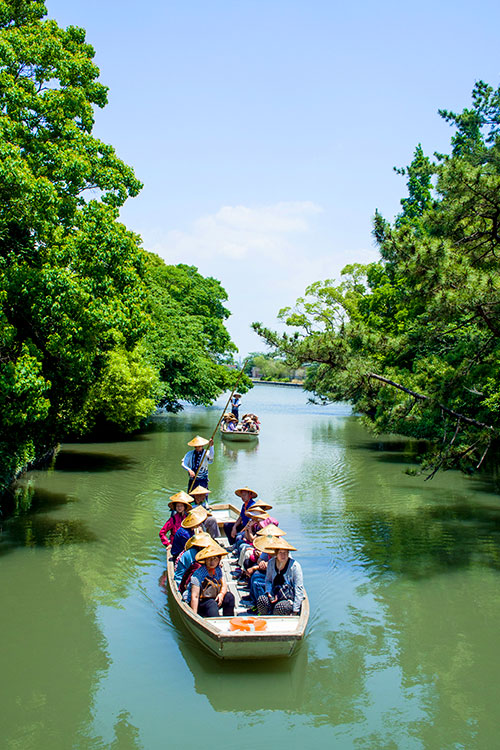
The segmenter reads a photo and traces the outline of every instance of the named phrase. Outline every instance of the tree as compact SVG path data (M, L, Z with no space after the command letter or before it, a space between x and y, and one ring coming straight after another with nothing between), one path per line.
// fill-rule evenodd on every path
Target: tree
M0 6L0 406L2 417L0 440L0 483L5 484L20 468L40 457L69 432L89 430L96 411L90 402L116 370L116 358L132 362L141 387L136 395L143 408L136 407L128 429L137 424L138 413L145 415L153 406L159 383L136 348L147 330L145 266L139 239L118 222L118 210L128 196L136 195L141 187L132 170L117 157L113 148L92 136L94 106L106 105L106 88L97 81L99 71L92 61L94 53L82 29L70 27L64 31L53 20L42 20L47 12L43 3L24 0L2 0Z
M151 362L159 371L163 387L162 405L171 410L179 409L179 400L186 400L199 405L209 405L221 392L232 387L239 373L227 367L232 361L236 349L224 324L230 313L224 305L228 296L218 280L201 276L195 267L180 264L176 266L166 265L155 254L147 254L146 265L146 279L148 307L152 320L152 324L143 341ZM244 393L252 384L244 375L238 386Z
M298 330L294 334L281 336L255 323L255 329L293 364L312 363L307 375L306 386L324 400L348 399L376 431L390 431L430 440L433 446L429 454L430 476L437 468L458 464L465 468L480 467L491 443L498 438L500 395L500 274L498 255L500 248L500 92L479 81L473 92L473 107L458 114L441 110L441 115L455 127L450 155L438 155L432 165L418 146L412 163L407 169L409 197L402 201L403 211L392 225L376 212L373 231L381 253L381 261L366 266L352 265L343 270L344 279L339 285L329 280L311 285L294 309L283 309L279 315Z

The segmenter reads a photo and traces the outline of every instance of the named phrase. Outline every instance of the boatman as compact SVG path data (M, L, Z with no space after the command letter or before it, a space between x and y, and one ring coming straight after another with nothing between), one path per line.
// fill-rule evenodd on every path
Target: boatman
M189 473L188 492L198 486L208 487L208 465L212 463L214 459L214 454L213 439L208 440L198 435L187 444L193 448L186 454L181 463L182 467ZM204 450L208 444L208 449L203 458ZM196 475L196 481L192 481Z
M238 422L239 418L239 409L241 405L241 394L236 392L235 392L232 398L231 399L231 409L232 413Z

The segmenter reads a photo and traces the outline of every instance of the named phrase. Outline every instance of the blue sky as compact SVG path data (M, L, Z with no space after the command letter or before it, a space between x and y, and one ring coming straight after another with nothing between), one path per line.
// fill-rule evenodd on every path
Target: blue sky
M110 87L108 106L96 115L95 135L112 144L145 185L142 192L121 210L124 223L143 237L144 246L169 262L196 265L203 274L219 278L229 295L229 328L241 354L265 348L249 326L254 319L275 327L277 310L293 303L309 283L324 278L337 278L345 263L370 261L377 256L371 237L371 219L376 208L392 219L405 192L404 181L391 168L408 164L419 141L427 154L448 148L451 129L437 114L438 108L459 110L468 105L474 81L482 79L497 87L500 83L500 3L480 0L476 3L444 0L409 4L388 1L339 3L322 0L219 0L205 1L47 0L48 13L63 26L74 24L86 28L88 41L94 45L102 82Z

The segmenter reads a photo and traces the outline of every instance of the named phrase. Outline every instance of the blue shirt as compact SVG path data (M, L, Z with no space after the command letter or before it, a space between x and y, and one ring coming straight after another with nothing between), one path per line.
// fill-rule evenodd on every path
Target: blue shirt
M195 571L191 577L188 587L187 591L187 595L186 599L190 604L191 598L191 588L193 583L199 588L201 589L201 585L204 579L209 575L207 567L203 565ZM220 566L217 566L214 573L213 577L217 580L222 580L222 570Z
M245 506L243 502L243 504L240 513L241 523L242 521L242 527L246 526L246 525L250 519L247 516L245 512ZM253 499L251 499L246 507L249 508L257 502Z
M192 536L193 532L191 529L186 529L181 526L176 533L173 540L171 550L171 555L175 558L184 550L186 542Z
M175 569L174 575L174 579L178 586L180 586L183 577L185 573L188 569L195 561L195 557L200 548L195 547L191 547L189 550L185 550L183 554L181 554L177 562Z
M214 457L214 447L210 445L210 447L206 453L199 470L198 476L208 474L208 464L213 463ZM193 470L193 463L194 459L195 449L194 449L186 453L181 463L182 467L186 470L191 469Z

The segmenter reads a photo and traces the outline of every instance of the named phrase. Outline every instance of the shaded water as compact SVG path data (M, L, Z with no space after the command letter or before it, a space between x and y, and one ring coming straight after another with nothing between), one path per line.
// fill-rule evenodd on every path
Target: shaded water
M249 748L260 742L281 748L496 748L499 660L497 638L500 613L500 499L485 481L448 472L429 482L403 473L412 458L412 446L396 438L377 440L367 434L344 406L310 407L302 390L260 385L245 397L244 408L262 416L262 434L256 446L216 443L216 460L210 472L211 501L234 500L234 488L248 484L274 506L272 511L297 547L312 608L307 638L295 657L280 662L222 663L209 655L191 638L170 608L162 584L164 556L157 534L166 517L168 495L186 486L186 475L179 465L190 436L210 433L218 417L218 406L157 417L149 430L124 442L65 445L52 471L30 473L22 483L33 498L32 510L5 521L0 539L0 645L2 672L0 695L0 747L10 750L152 750L169 745L208 748Z

